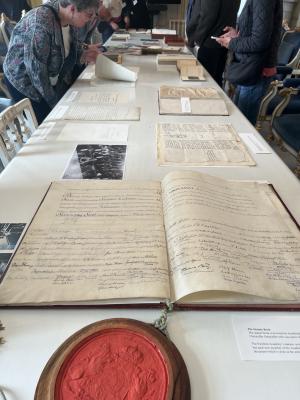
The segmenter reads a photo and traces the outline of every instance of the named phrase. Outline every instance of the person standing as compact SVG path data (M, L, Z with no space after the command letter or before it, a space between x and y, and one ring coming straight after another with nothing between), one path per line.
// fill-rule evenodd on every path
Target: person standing
M50 0L49 2L28 12L14 28L3 66L6 86L14 101L19 101L26 97L30 99L38 121L41 123L72 83L72 71L77 62L81 58L83 50L79 45L77 28L83 27L90 21L94 19L99 5L99 0ZM86 49L84 53L86 62L90 50Z
M150 18L149 12L147 6L146 0L123 0L122 19L121 23L119 24L120 28L131 29L148 29L152 28Z
M228 66L227 74L228 80L237 85L236 90L235 103L252 124L255 125L261 100L265 94L270 83L276 73L277 57L278 48L280 43L283 9L282 0L247 0L239 19L237 29L230 27L225 27L225 34L216 40L220 45L232 51L234 56L232 64Z
M228 25L233 26L235 25L240 4L240 0L212 0L190 0L187 11L186 20L186 30L188 47L192 48L195 46L199 46L197 57L199 61L207 70L220 86L222 86L222 78L226 62L227 52L226 48L221 48L215 40L210 37L218 37L223 33L223 29Z

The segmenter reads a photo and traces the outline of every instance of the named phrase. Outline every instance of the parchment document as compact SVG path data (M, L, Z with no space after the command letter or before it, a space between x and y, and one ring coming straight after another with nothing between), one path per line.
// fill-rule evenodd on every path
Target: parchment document
M274 299L295 301L300 299L300 236L298 230L267 184L235 182L229 182L221 179L186 171L168 174L162 183L165 225L174 296L176 300L195 292L204 291L230 291Z
M103 299L140 298L157 298L164 299L169 297L169 282L165 239L163 223L160 183L142 183L83 181L71 182L56 182L52 184L47 194L15 256L0 289L0 304L25 303L59 303L77 301L95 301Z
M255 161L251 157L246 148L240 140L233 127L229 124L173 124L165 123L156 125L157 137L157 151L158 161L160 165L180 165L199 166L203 165L210 166L224 166L255 165Z
M111 105L124 104L128 104L130 100L130 96L126 93L118 92L102 92L104 91L98 92L76 92L74 91L70 93L70 96L65 100L70 102L75 101L78 103L95 103L99 105ZM77 93L77 94L72 96L73 93Z
M216 89L207 87L203 88L195 87L181 87L161 86L159 92L159 106L160 114L165 114L178 115L182 114L187 115L229 115L225 102ZM188 110L182 107L182 99L189 99L190 102L190 106Z
M112 105L101 105L89 103L84 105L75 103L70 105L67 110L62 119L71 120L79 120L102 121L111 121L134 120L140 120L140 108L132 106Z

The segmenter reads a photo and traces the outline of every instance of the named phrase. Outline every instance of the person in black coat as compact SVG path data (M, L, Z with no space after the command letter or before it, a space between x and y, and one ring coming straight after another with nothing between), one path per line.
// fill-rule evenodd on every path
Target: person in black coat
M257 77L255 83L238 85L236 91L235 103L253 125L255 125L260 104L262 98L265 94L271 81L276 73L277 58L277 54L280 42L283 11L283 7L282 0L247 0L239 19L237 29L230 27L225 28L226 33L219 38L217 42L234 53L234 59L241 61L248 62L252 60L253 68L257 69ZM262 62L257 67L257 62L258 58Z
M122 23L119 24L120 28L124 28L129 29L129 28L136 29L151 29L151 22L146 2L145 0L123 0L122 19Z
M0 0L0 13L3 13L10 19L17 22L21 19L22 10L29 11L31 8L27 2L26 0Z
M211 36L216 37L222 35L223 31L226 26L235 26L237 15L240 4L240 0L190 0L187 11L186 28L186 32L188 40L188 46L192 48L196 45L199 46L197 57L199 61L208 71L220 86L222 86L222 77L225 67L227 52L227 48L221 48L218 44Z

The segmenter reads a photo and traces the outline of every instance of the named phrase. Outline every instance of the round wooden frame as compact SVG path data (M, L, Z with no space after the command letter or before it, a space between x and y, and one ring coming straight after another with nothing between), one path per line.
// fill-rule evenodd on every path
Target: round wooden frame
M35 394L34 400L57 400L55 397L55 389L56 381L62 366L65 361L79 345L91 336L112 329L125 329L131 331L144 337L154 344L164 359L169 380L169 383L165 400L190 400L190 384L188 374L185 363L175 345L159 331L150 325L136 320L118 318L120 319L111 319L105 320L91 324L78 331L67 339L53 354L44 368L38 383Z

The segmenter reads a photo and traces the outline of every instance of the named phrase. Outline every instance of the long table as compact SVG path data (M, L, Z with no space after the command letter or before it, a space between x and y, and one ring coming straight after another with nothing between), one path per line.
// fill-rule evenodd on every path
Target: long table
M168 329L170 336L184 357L189 373L192 390L192 399L221 400L262 400L298 399L300 391L300 362L241 361L232 325L232 316L241 315L245 318L286 316L291 314L271 312L198 312L173 312L169 318ZM271 182L296 219L300 224L300 185L297 179L270 148L224 93L230 117L160 116L158 109L158 89L161 84L189 86L181 81L175 66L157 68L154 56L124 56L124 64L139 66L139 76L135 88L125 84L103 85L93 86L88 80L78 79L58 105L65 105L71 90L97 92L103 90L122 91L132 94L136 105L141 107L141 121L130 122L129 135L124 180L160 180L175 167L159 167L156 160L156 148L155 125L158 122L230 122L239 133L252 133L270 150L271 154L252 154L257 164L253 167L202 167L195 170L230 179L265 180ZM6 328L3 334L6 342L0 346L0 386L4 389L8 400L32 400L37 382L44 366L55 349L72 333L90 323L107 318L119 317L134 318L150 323L160 315L159 310L74 309L0 309L0 319ZM51 181L60 179L78 141L56 141L62 128L72 121L58 121L45 139L35 134L0 175L0 222L30 222ZM207 80L200 85L219 88L207 73ZM300 315L292 314L300 320Z

